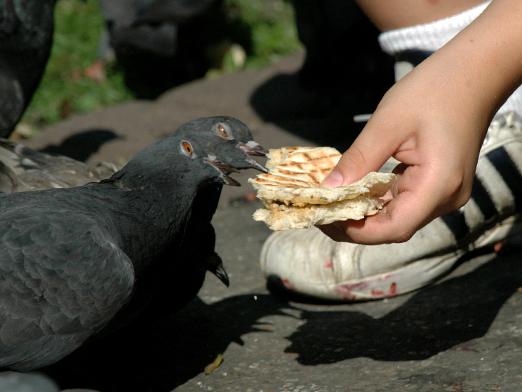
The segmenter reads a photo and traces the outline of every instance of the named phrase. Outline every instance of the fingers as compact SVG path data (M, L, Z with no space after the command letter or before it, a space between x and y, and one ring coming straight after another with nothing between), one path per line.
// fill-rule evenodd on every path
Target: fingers
M394 242L406 242L416 231L436 217L460 207L467 199L466 192L459 184L463 181L450 180L436 176L441 171L437 168L430 169L420 165L405 167L401 164L396 171L401 173L392 187L392 200L377 214L360 221L336 222L335 228L321 229L328 235L336 241L348 241L363 244L376 244ZM458 185L452 186L446 185L453 182ZM441 204L440 200L448 200Z
M371 119L359 136L343 155L334 169L321 184L326 187L334 187L349 184L361 178L370 172L378 170L394 152L398 146L396 133L387 131L390 125L382 126Z
M434 216L430 213L426 213L425 209L421 208L411 208L412 204L418 200L416 195L412 193L401 193L398 197L394 199L377 214L362 221L362 223L349 221L340 223L344 232L346 238L353 242L370 245L375 244L399 242L404 242L410 239L415 232L427 222L426 217Z

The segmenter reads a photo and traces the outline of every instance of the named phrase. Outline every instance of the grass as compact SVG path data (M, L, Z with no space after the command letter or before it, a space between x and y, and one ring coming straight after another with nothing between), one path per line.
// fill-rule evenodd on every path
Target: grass
M234 18L250 28L251 34L252 47L246 59L246 67L259 67L267 65L281 56L295 51L300 48L300 44L298 40L294 17L293 9L289 2L284 0L265 0L261 1L245 0L226 0L225 3L229 17Z
M86 77L82 71L96 60L99 38L102 31L103 24L97 0L90 0L83 2L76 0L62 0L57 3L55 14L55 31L52 52L42 81L24 117L23 121L33 126L40 127L57 121L73 113L86 112L94 110L103 106L130 99L132 96L123 83L123 75L116 70L108 68L106 81L101 83Z
M97 81L86 76L85 71L97 58L98 44L103 28L103 21L97 0L59 0L55 12L55 31L52 52L42 81L27 111L22 119L23 123L33 129L54 123L75 113L89 112L105 106L131 99L132 95L125 85L123 76L116 66L106 67L106 78L102 81ZM221 73L235 71L239 68L265 66L279 57L297 50L300 46L297 38L292 7L287 0L224 0L224 4L230 24L246 26L250 33L250 48L244 48L245 60L238 62L233 60L238 50L244 50L232 36L232 40L227 47L235 50L225 51L223 59L209 75L214 76ZM236 36L238 42L242 37Z

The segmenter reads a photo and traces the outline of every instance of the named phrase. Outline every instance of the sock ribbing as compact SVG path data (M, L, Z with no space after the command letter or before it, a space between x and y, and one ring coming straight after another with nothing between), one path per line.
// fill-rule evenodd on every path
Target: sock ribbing
M379 43L384 52L391 54L410 49L415 49L433 51L438 49L450 40L482 13L491 1L486 2L456 15L434 21L429 23L392 30L382 33L379 37Z

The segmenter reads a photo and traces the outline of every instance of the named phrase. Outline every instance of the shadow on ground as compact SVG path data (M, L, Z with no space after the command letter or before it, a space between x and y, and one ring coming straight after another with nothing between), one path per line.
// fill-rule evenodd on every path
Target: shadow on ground
M350 145L361 129L361 125L353 122L353 114L361 112L353 102L349 102L351 97L337 97L325 95L305 90L299 83L299 74L277 74L254 91L250 99L250 103L264 121L274 123L285 130L319 145L327 145L342 149Z
M45 369L44 372L51 377L63 388L91 388L106 392L134 391L147 392L171 391L175 387L184 383L198 374L233 342L241 344L243 335L264 329L258 320L267 316L284 314L283 309L288 305L269 295L257 294L256 307L251 306L253 293L228 298L208 306L198 298L174 316L155 325L148 325L136 327L83 347L62 361Z
M136 390L145 392L169 391L196 376L233 342L242 345L242 336L257 331L270 331L259 320L268 316L287 315L291 323L300 323L287 338L290 344L284 352L297 354L298 363L307 366L335 363L352 358L367 357L381 361L405 361L426 359L446 350L474 350L474 339L485 335L503 304L522 284L522 271L515 257L504 259L496 258L468 274L452 278L415 293L401 305L398 300L372 302L354 306L358 309L377 307L386 314L377 319L359 311L353 311L349 305L338 307L314 305L315 309L301 309L301 321L293 319L285 310L302 308L303 305L291 304L273 295L257 294L256 306L252 306L252 293L230 297L207 306L198 298L177 314L156 325L141 325L109 339L96 342L79 350L68 358L45 371L63 387L93 388L106 392ZM260 337L269 343L271 331Z
M86 161L89 157L97 152L103 144L117 139L121 139L122 137L112 130L104 129L89 129L73 134L64 140L58 145L48 145L40 150L43 152L58 155L64 155L80 161Z
M328 145L344 150L349 146L358 135L364 124L355 122L353 118L355 115L372 113L385 89L379 89L373 96L361 97L357 90L351 91L347 89L346 93L332 92L322 92L305 89L300 83L299 73L293 74L278 74L269 79L255 90L250 97L250 104L264 121L276 124L285 130L319 145Z
M374 318L361 312L345 311L304 311L301 317L307 321L288 337L291 343L286 352L298 354L297 361L302 364L309 366L339 362L351 358L366 357L382 361L399 361L422 360L449 349L473 350L473 339L482 337L486 334L500 309L508 298L513 295L522 284L522 272L519 261L515 257L506 259L496 258L468 274L450 279L417 292L402 305L379 318Z
M296 74L277 74L265 81L251 93L250 104L264 121L274 123L287 131L309 140L315 144L332 146L342 150L346 149L361 130L363 125L353 122L353 115L372 113L385 92L393 83L393 60L381 51L377 39L379 33L354 3L340 0L326 0L318 2L294 1L299 38L306 49L305 60Z

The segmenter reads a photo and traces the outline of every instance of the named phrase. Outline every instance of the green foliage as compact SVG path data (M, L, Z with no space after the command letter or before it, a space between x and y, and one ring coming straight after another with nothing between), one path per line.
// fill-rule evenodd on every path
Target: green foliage
M55 27L54 40L50 59L48 63L44 77L22 121L38 126L55 122L72 113L88 112L110 104L123 101L132 97L123 82L123 76L115 69L108 67L105 81L101 82L96 81L84 75L84 70L96 60L99 41L103 26L103 22L97 0L88 0L84 2L77 0L62 0L57 3L55 11Z
M283 55L294 52L300 48L294 18L293 8L288 0L225 0L225 5L230 18L244 25L250 30L251 40L251 48L246 48L247 54L246 67L257 67L266 65Z
M55 26L54 41L50 59L42 81L22 121L33 127L40 127L55 122L72 114L92 111L105 106L131 99L132 95L125 85L122 73L114 66L105 66L105 80L97 81L86 76L85 70L96 61L99 42L104 23L100 11L98 0L58 0L55 12ZM228 40L212 50L222 53L218 56L217 69L208 75L230 72L243 67L258 67L268 64L279 56L292 52L299 48L292 8L287 0L224 0L230 30ZM241 59L246 52L246 59Z

